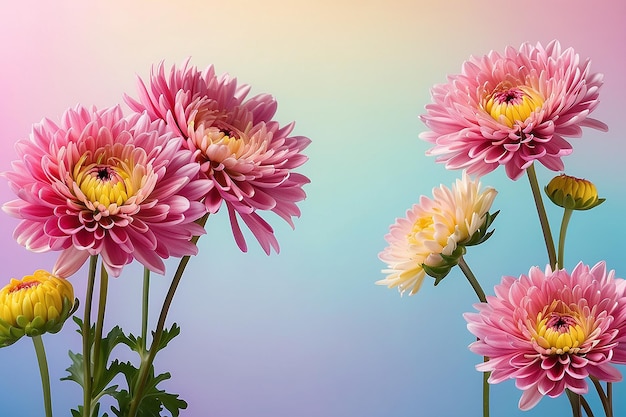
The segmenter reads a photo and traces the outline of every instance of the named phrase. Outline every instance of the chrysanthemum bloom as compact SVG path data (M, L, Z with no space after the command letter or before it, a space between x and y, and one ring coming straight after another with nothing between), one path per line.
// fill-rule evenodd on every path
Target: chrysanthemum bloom
M448 77L448 83L434 86L431 92L433 103L426 106L426 113L420 117L430 130L421 134L421 138L435 145L427 153L437 156L437 161L445 163L448 169L467 169L469 173L483 175L504 164L509 178L516 179L536 160L551 170L563 170L562 156L570 155L572 148L565 137L580 137L584 126L606 131L607 125L588 116L598 105L599 90L603 79L602 74L590 72L590 60L582 62L572 48L562 50L558 41L553 41L544 48L539 42L536 46L526 43L517 50L509 46L503 55L493 51L480 58L473 57L464 63L462 73Z
M306 197L302 187L309 182L308 177L292 171L308 160L301 152L311 142L308 138L300 136L290 136L294 123L281 127L272 118L277 110L277 103L270 95L262 94L246 99L250 86L237 84L236 79L231 79L226 75L216 76L212 65L202 72L185 62L181 68L172 67L168 78L162 63L152 71L148 85L139 79L139 101L125 97L127 103L135 111L147 111L153 120L161 119L166 120L171 129L186 137L186 146L193 151L201 167L201 173L211 180L212 186L206 195L205 203L209 213L216 213L224 202L227 208L236 242L242 251L246 251L247 247L236 216L241 217L268 255L273 247L278 253L279 247L271 226L259 215L259 211L271 210L294 227L292 217L299 216L301 212L295 204Z
M73 287L67 280L54 276L43 270L36 270L33 275L23 277L22 280L11 279L10 283L0 290L0 347L7 346L15 342L24 335L31 336L36 336L46 333L57 333L62 327L66 319L73 313L74 299Z
M622 379L620 372L611 363L626 364L626 280L615 278L614 271L607 272L603 261L590 268L580 262L570 274L565 270L552 271L548 266L544 272L534 266L527 276L523 275L518 279L508 276L503 277L502 282L495 287L495 296L487 296L487 302L474 305L480 312L464 314L469 329L479 340L469 346L472 352L489 357L489 361L477 365L477 370L485 372L492 371L488 381L495 384L508 379L515 379L516 386L523 391L519 404L523 411L535 406L543 396L558 397L566 388L577 394L585 394L588 389L585 377L592 376L604 381L614 382Z
M438 271L437 282L457 264L458 259L465 251L465 246L480 243L488 238L491 233L486 233L492 219L488 212L497 193L495 189L489 187L482 190L479 180L473 180L464 172L461 180L457 180L451 189L442 185L433 189L433 199L421 195L420 201L407 211L405 218L397 218L385 238L389 245L379 254L379 258L389 266L381 272L388 275L375 283L381 285L386 285L390 288L397 287L401 294L408 290L411 296L419 290L428 270Z
M553 203L566 209L577 210L587 210L597 206L604 202L605 198L599 198L595 185L590 181L562 174L552 179L545 188L545 192Z
M137 114L124 119L119 106L97 111L78 106L65 112L60 125L46 119L34 126L30 138L19 141L16 148L20 158L12 163L13 170L5 173L10 186L20 199L4 204L3 209L9 214L22 219L14 233L15 240L34 252L63 250L52 273L66 277L75 272L90 255L100 255L109 273L117 277L125 265L136 259L152 271L163 274L165 269L163 258L196 254L198 248L189 240L192 236L204 233L204 229L193 222L207 213L199 199L209 190L209 181L198 178L199 168L190 151L184 148L182 138L173 136L162 121L151 122L146 114Z

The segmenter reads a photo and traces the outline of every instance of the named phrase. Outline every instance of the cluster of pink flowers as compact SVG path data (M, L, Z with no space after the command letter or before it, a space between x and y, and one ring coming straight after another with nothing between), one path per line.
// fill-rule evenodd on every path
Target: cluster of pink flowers
M34 252L62 251L53 273L66 277L77 271L91 255L100 255L109 273L117 277L125 265L135 259L154 272L165 273L164 258L197 254L197 248L189 239L204 233L204 228L195 222L206 214L217 212L223 202L227 206L236 242L243 251L247 249L236 216L240 216L266 252L280 249L271 227L258 213L271 210L293 226L292 218L301 214L296 204L306 197L302 186L310 181L306 176L292 171L308 160L302 152L310 141L304 136L290 136L294 123L282 127L273 118L278 105L270 95L264 94L246 99L250 86L240 85L226 75L217 77L212 66L201 72L185 63L180 70L173 66L169 79L165 76L162 64L154 71L148 85L139 80L139 102L127 96L126 101L134 112L126 117L119 106L99 110L78 106L65 112L59 125L48 119L35 125L29 138L19 141L16 147L19 158L5 175L18 198L2 206L6 212L21 220L14 233L15 240Z
M607 125L588 116L598 105L603 76L590 70L590 60L582 61L572 48L563 50L556 40L545 46L525 43L518 49L508 47L503 54L492 51L484 57L473 57L464 63L461 74L449 76L448 83L433 86L432 99L421 119L429 129L419 136L434 145L426 154L433 155L449 169L462 169L465 183L469 174L481 176L503 165L509 178L516 180L537 161L550 170L564 170L562 158L573 151L566 138L582 136L582 126L607 131ZM554 248L542 203L537 203L551 264L543 271L536 267L518 278L505 276L495 290L495 296L486 296L466 263L461 267L482 302L475 305L478 312L465 314L469 330L479 339L470 345L471 351L485 357L486 361L476 366L479 371L490 372L489 384L513 378L523 393L518 406L524 410L534 407L543 396L557 397L568 390L575 395L588 393L587 376L596 381L614 382L623 379L615 364L626 364L626 280L619 278L601 262L590 268L581 262L570 272L556 267L562 260L562 240L558 261L550 256L550 245ZM476 192L453 199L441 194L433 200L422 197L405 218L397 220L386 237L389 245L378 257L389 265L383 272L389 276L378 282L416 293L426 275L433 277L436 285L451 266L460 265L465 251L460 232L469 225L485 233L493 217L487 213L496 190L478 210L474 203ZM551 200L571 214L571 210L588 210L603 202L591 182L561 174L545 188ZM542 201L536 186L533 190L535 201ZM532 185L536 178L533 169L528 172ZM473 214L476 221L472 223L466 219ZM603 401L611 402L609 393Z
M301 215L296 203L306 198L302 186L310 181L306 176L292 171L307 161L302 151L311 141L304 136L289 136L294 127L293 123L282 127L272 119L278 105L271 95L262 94L246 99L251 87L239 84L227 75L217 77L212 66L201 72L187 62L180 68L172 68L167 77L162 63L152 71L149 86L139 80L139 101L126 97L127 104L135 111L147 113L152 120L165 120L172 131L184 138L184 146L192 151L195 159L200 165L200 176L209 180L211 184L204 201L209 213L216 213L224 202L227 208L236 242L244 252L247 248L236 215L240 216L268 255L273 247L277 252L279 248L271 227L257 212L265 210L273 211L293 227L292 217Z

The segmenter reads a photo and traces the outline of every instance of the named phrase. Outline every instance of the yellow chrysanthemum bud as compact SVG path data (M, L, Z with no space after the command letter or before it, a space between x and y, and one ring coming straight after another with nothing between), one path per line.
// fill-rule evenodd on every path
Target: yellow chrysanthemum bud
M557 205L564 208L574 210L587 210L597 206L606 200L603 198L599 198L597 190L594 184L587 180L562 174L553 178L545 188L545 191L552 202Z
M22 280L12 279L10 283L0 290L0 347L8 346L23 336L34 336L46 333L56 333L62 328L64 321L74 312L74 295L73 288L69 281L55 276L44 270L37 270L33 275L25 276Z

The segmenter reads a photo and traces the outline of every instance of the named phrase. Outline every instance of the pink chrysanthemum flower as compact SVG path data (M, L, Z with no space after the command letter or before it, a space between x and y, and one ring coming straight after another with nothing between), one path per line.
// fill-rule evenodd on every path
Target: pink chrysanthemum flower
M78 106L66 111L59 126L47 118L34 126L30 138L19 141L15 147L20 158L12 163L13 170L5 174L12 189L19 198L4 205L3 209L12 216L22 219L14 233L17 242L35 252L62 250L54 274L67 277L77 271L90 255L100 255L109 273L117 277L125 265L136 259L151 270L163 274L165 269L163 258L196 254L198 248L189 240L192 236L204 233L204 229L194 222L207 212L200 200L210 187L208 181L198 178L199 168L190 151L184 148L182 139L172 134L162 121L152 122L147 115L136 114L125 119L119 106L97 111Z
M433 199L421 195L420 202L407 211L405 218L397 218L385 238L389 245L379 254L379 258L389 266L381 272L388 275L375 284L397 287L401 294L408 290L411 296L419 290L427 273L426 269L430 268L442 271L441 278L446 275L463 253L465 245L476 244L490 236L486 232L490 222L488 212L498 191L490 187L482 190L479 180L472 180L465 171L461 180L457 180L451 189L442 185L433 189Z
M434 86L431 92L433 103L426 106L426 114L419 116L430 130L421 134L421 138L435 145L427 153L437 156L437 162L445 162L447 169L467 169L469 173L483 175L504 164L509 178L516 179L536 160L551 170L560 171L564 169L561 157L571 154L573 147L563 138L582 136L581 126L607 131L606 124L587 116L598 106L599 91L603 78L602 74L591 72L589 59L581 63L579 56L570 48L563 50L557 41L553 41L544 48L539 42L535 47L525 42L518 51L509 46L503 55L493 51L481 58L472 57L464 63L462 73L448 77L448 83Z
M186 137L186 146L193 151L201 167L201 173L212 181L212 188L206 193L205 203L209 213L217 213L223 202L227 207L235 240L242 251L247 251L247 246L236 216L240 216L268 255L273 247L278 253L279 247L272 228L257 212L269 209L294 227L292 218L301 215L296 203L306 198L302 186L309 182L308 177L292 171L308 160L301 152L311 142L308 138L300 136L289 136L294 126L293 122L281 128L273 119L278 104L270 95L262 94L246 99L250 86L237 84L236 79L231 79L226 75L216 76L212 65L201 73L186 61L181 68L172 67L168 78L162 63L152 71L148 85L139 79L139 101L126 96L125 101L134 111L147 111L153 120L164 119L172 130Z
M464 314L469 331L480 339L469 346L472 352L489 357L489 361L477 365L477 369L484 372L492 371L488 382L498 383L508 379L515 379L517 387L523 391L519 404L520 409L526 410L535 406L544 395L555 397L561 395L566 388L577 394L585 394L588 389L585 379L589 375L601 380L612 382L623 379L620 373L611 363L626 364L626 280L614 277L614 270L607 273L604 261L590 268L580 262L570 274L565 270L552 271L548 266L544 272L534 266L527 276L523 275L518 279L508 276L503 277L501 284L495 286L495 296L487 296L487 302L474 305L480 312Z

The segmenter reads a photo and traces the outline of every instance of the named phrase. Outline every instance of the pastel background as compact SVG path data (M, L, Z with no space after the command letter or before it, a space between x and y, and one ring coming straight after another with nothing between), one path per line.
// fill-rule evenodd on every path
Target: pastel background
M471 310L476 297L457 268L435 289L428 280L415 297L400 297L397 291L374 285L384 266L377 258L390 224L423 195L441 183L450 185L461 173L448 171L424 154L429 146L417 137L425 128L417 117L429 101L429 88L459 70L464 59L527 41L545 43L555 39L593 61L592 68L606 75L600 105L593 116L609 124L610 133L586 130L582 138L572 139L575 151L565 162L568 174L593 180L607 203L590 212L574 214L568 234L566 266L603 260L623 278L626 274L624 254L626 150L622 128L626 87L626 5L625 1L533 0L515 4L497 1L359 0L278 1L85 1L2 2L0 8L0 171L9 170L15 141L28 135L32 124L46 117L57 121L65 109L76 104L110 106L120 102L124 91L136 97L135 76L146 77L153 63L179 64L188 56L200 69L214 63L218 73L226 72L253 86L252 93L271 92L279 102L277 118L282 124L296 120L295 133L314 140L306 152L310 159L301 170L312 179L295 230L270 215L282 248L280 254L267 257L250 237L250 252L242 254L235 245L224 212L208 219L208 235L200 238L200 255L191 261L168 318L182 325L182 333L157 360L157 371L172 370L167 387L190 403L182 416L249 417L337 417L480 416L481 376L473 367L481 359L466 349L472 340L461 314ZM500 169L481 179L500 191L493 208L501 210L494 237L484 245L471 249L466 258L489 294L502 275L524 274L533 265L545 266L547 259L526 177L512 183ZM40 384L32 343L26 339L0 351L0 416L43 416ZM52 374L55 415L64 416L82 400L77 384L59 381L69 363L67 349L81 349L72 322L60 334L44 336ZM139 331L141 269L133 264L111 283L107 328L119 322L128 330ZM39 268L51 268L57 254L31 254L10 237L18 221L0 213L1 284ZM532 412L523 413L516 408L520 393L511 381L492 387L492 416L568 415L568 400L545 398ZM152 316L156 316L176 262L171 261L168 277L154 276ZM615 386L615 416L626 416L626 382ZM78 297L85 297L84 269L72 278ZM549 216L556 231L562 212L549 206ZM2 179L0 197L3 203L14 198ZM539 181L544 185L555 174L538 167Z

